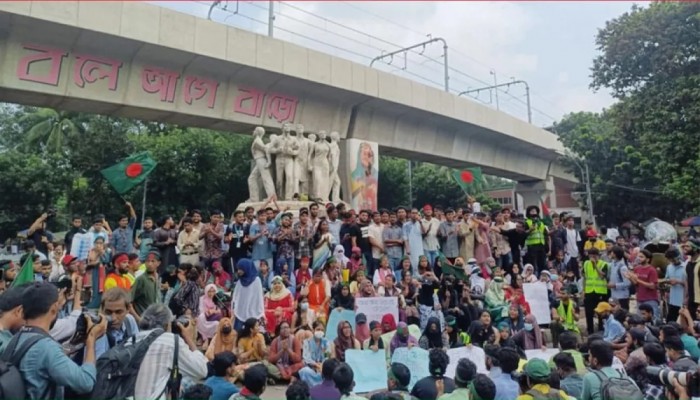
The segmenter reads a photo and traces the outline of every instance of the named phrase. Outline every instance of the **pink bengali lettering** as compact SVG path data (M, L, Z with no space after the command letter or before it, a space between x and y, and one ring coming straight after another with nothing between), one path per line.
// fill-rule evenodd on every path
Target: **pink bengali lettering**
M60 76L60 72L63 59L68 53L64 50L52 48L44 46L29 44L23 44L22 48L35 51L40 53L25 56L20 59L17 66L16 75L18 79L51 85L57 87ZM51 65L48 74L41 76L34 75L30 72L31 64L42 61L50 61Z
M268 118L274 118L279 122L293 122L295 118L297 103L298 105L298 98L287 96L279 94L268 94L267 109Z
M111 59L80 55L76 55L76 61L73 70L73 79L75 84L83 89L86 83L93 83L100 79L108 78L108 86L109 90L115 91L118 84L119 71L122 65L121 61Z
M160 102L174 102L177 82L179 79L179 73L163 69L152 67L144 67L141 73L141 82L143 90L149 93L160 93Z
M238 90L240 94L234 99L234 112L257 117L261 116L264 97L265 93L254 88L244 87L239 87ZM245 102L249 102L248 104L244 104Z
M184 82L183 96L186 103L191 105L194 100L199 100L207 96L207 104L208 108L214 108L219 82L212 79L209 79L192 76L186 76Z

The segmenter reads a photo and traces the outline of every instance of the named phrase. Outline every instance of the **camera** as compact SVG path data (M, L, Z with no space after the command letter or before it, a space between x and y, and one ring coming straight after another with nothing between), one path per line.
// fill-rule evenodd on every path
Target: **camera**
M670 389L674 389L672 382L674 378L678 379L679 383L686 388L690 397L696 397L700 396L700 381L697 370L687 371L683 372L679 371L675 371L671 369L657 366L646 366L646 372L652 384L659 385L663 385Z
M190 323L189 319L186 315L182 315L176 318L176 320L172 322L171 327L171 331L175 334L180 334L181 332L178 323L184 327L184 328L188 328Z
M88 330L88 320L92 322L93 325L101 323L102 317L99 315L89 311L84 311L81 316L76 323L76 330L71 340L71 344L75 344L84 343L87 338ZM108 324L111 323L112 319L111 316L106 316Z
M55 207L51 207L46 210L47 218L48 219L56 217L57 213L56 209Z
M56 281L52 281L51 283L55 285L59 291L65 288L66 292L70 292L72 289L72 280L68 277L64 277Z

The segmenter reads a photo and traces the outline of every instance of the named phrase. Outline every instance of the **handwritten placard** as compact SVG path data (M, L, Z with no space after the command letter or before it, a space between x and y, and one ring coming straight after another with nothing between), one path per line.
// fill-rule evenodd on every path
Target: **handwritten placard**
M393 315L395 321L399 321L398 314L398 297L371 297L367 298L355 298L356 309L356 313L363 313L366 315L368 323L375 321L381 322L383 316L387 314Z
M486 366L484 350L476 346L472 346L470 347L463 347L451 349L447 351L449 358L449 362L445 376L452 378L454 378L456 372L456 368L460 359L465 358L471 360L477 367L477 373L489 374Z
M525 298L530 305L532 314L534 315L539 325L548 324L551 322L551 310L548 296L547 285L543 282L536 282L534 283L527 283L523 284L523 291Z
M558 349L549 349L549 348L545 350L539 349L525 350L525 354L528 360L535 359L540 359L549 362L551 358L561 351Z
M411 380L408 389L411 390L417 381L430 375L428 366L429 364L429 352L421 348L415 346L410 349L406 348L400 348L396 349L391 359L391 363L400 363L406 365L411 372Z
M387 389L387 370L385 356L384 352L376 352L369 350L360 350L350 349L345 352L346 363L352 368L354 375L354 380L355 384L354 391L357 393L364 393L378 390Z
M355 312L351 310L347 310L343 309L341 311L334 309L331 313L329 317L326 329L326 338L330 341L336 340L337 334L337 328L338 324L342 321L348 321L351 325L354 333L355 329Z

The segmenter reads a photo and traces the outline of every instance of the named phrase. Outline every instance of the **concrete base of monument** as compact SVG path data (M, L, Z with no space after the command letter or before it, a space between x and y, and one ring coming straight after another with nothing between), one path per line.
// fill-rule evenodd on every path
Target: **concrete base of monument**
M299 210L303 208L308 208L315 202L309 201L299 201L294 200L290 201L277 201L276 203L282 211L287 211L293 214L294 218L298 218ZM253 207L256 211L260 209L264 206L274 208L274 202L259 201L261 202L244 202L238 205L239 206L235 209L243 211L248 207ZM332 202L319 202L319 216L326 217L326 210L325 205ZM346 204L346 209L349 209L349 204L341 201L340 203ZM337 205L338 203L333 203Z

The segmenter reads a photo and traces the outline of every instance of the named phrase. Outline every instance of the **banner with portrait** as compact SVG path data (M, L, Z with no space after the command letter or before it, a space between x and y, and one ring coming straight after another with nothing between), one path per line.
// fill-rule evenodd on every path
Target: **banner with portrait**
M378 192L379 164L379 158L378 143L369 141L356 139L346 139L346 166L347 180L350 191L350 200L351 208L355 210L360 210L365 209L374 210L378 209L377 196Z

